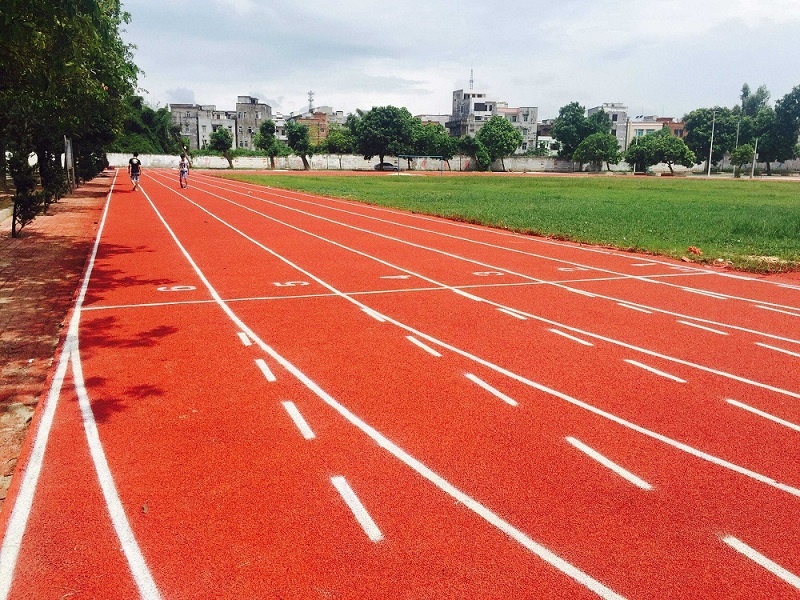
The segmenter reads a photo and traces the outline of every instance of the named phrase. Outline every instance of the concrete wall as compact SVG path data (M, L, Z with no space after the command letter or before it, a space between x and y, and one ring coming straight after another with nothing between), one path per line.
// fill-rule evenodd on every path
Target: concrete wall
M578 170L578 164L549 157L517 157L506 157L503 162L507 171L516 172L536 172L569 173ZM312 170L344 170L371 171L378 162L378 157L365 161L362 156L344 155L340 159L339 155L319 155L310 160ZM143 168L178 168L179 157L175 155L139 155ZM240 157L233 160L234 169L265 170L270 168L270 161L268 157ZM228 169L228 163L224 158L216 156L197 156L192 159L192 167L198 169ZM443 166L443 170L462 171L475 171L472 157L457 156ZM303 170L302 160L298 156L276 157L275 166L277 170ZM442 167L442 162L437 159L412 159L412 170L421 171L439 171ZM793 160L782 163L773 163L772 169L775 174L800 173L800 160ZM127 167L131 154L109 153L107 156L111 167ZM701 164L689 169L678 166L673 166L675 173L703 173L705 167ZM625 162L611 166L611 171L616 173L631 172L630 168ZM665 165L656 165L650 169L651 174L669 173L669 168ZM501 163L498 159L491 167L493 171L502 171ZM408 171L408 160L402 159L400 166L402 171ZM385 157L386 162L397 163L397 159L393 157ZM763 171L766 165L760 164L756 168Z

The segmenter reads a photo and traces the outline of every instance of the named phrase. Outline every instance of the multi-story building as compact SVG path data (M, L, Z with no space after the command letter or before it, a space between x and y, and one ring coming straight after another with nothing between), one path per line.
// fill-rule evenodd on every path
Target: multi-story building
M218 110L215 105L179 104L170 104L171 118L173 123L179 127L181 136L189 139L189 149L194 150L206 147L209 142L211 133L221 127L225 127L230 131L232 138L232 147L253 148L253 137L262 122L272 116L271 107L249 96L238 96L236 106L236 111Z
M272 118L272 110L270 106L259 102L258 98L247 96L238 96L236 106L237 146L241 148L254 149L253 137L258 131L260 126L264 121Z
M506 118L523 136L523 142L515 153L524 153L530 148L535 147L537 129L538 107L530 107L509 108L507 102L500 102L488 99L485 93L468 90L457 90L453 92L452 111L450 119L445 125L452 137L460 137L467 135L474 136L490 118L496 115Z
M588 117L601 110L608 114L611 120L611 132L617 139L621 149L627 148L627 127L628 119L627 112L628 108L621 103L604 103L600 106L591 108L587 111Z
M627 141L625 148L637 137L641 137L650 133L660 131L666 127L674 137L685 138L685 126L683 122L677 121L673 118L669 117L658 117L654 116L639 116L627 122L627 132L626 137Z

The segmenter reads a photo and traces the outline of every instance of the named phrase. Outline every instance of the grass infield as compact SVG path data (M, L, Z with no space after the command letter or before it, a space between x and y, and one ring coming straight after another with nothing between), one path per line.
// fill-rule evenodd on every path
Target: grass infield
M458 176L452 177L390 175L377 177L349 176L227 173L223 176L267 186L297 190L354 200L531 234L680 258L687 257L697 262L724 261L737 268L757 272L773 272L800 269L800 183L781 181L637 177ZM701 250L701 255L690 252L690 247Z

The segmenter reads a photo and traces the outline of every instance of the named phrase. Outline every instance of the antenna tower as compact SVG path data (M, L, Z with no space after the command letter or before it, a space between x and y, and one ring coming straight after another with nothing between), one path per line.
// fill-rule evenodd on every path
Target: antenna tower
M471 68L470 72L469 89L472 90L474 85L473 69Z
M314 92L309 90L308 95L308 99L309 105L308 103L309 108L309 112L313 114L314 110Z

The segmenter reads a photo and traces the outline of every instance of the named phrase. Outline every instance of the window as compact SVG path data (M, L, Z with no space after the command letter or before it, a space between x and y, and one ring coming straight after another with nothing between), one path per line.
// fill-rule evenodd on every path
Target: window
M517 122L517 117L516 115L512 115L511 120L511 122Z
M616 129L612 129L611 132L612 135L615 136L617 135L617 131Z
M242 134L243 132L243 127L241 126L237 128L239 129L238 130L239 134Z
M254 118L258 119L256 120L261 119L261 112L259 111L256 112L256 117Z
M611 118L612 122L616 122L618 119L618 115L617 113L613 113L611 116Z
M248 127L248 134L252 134L253 133L252 128L253 127Z
M187 111L185 116L188 118L192 117L191 116L191 113L188 111Z
M521 149L524 151L528 150L527 149L527 143L523 143L521 146Z
M523 115L523 121L526 122L528 121L528 114L526 113L524 114Z
M202 127L202 132L206 132L207 131L207 127L208 126L204 125Z

